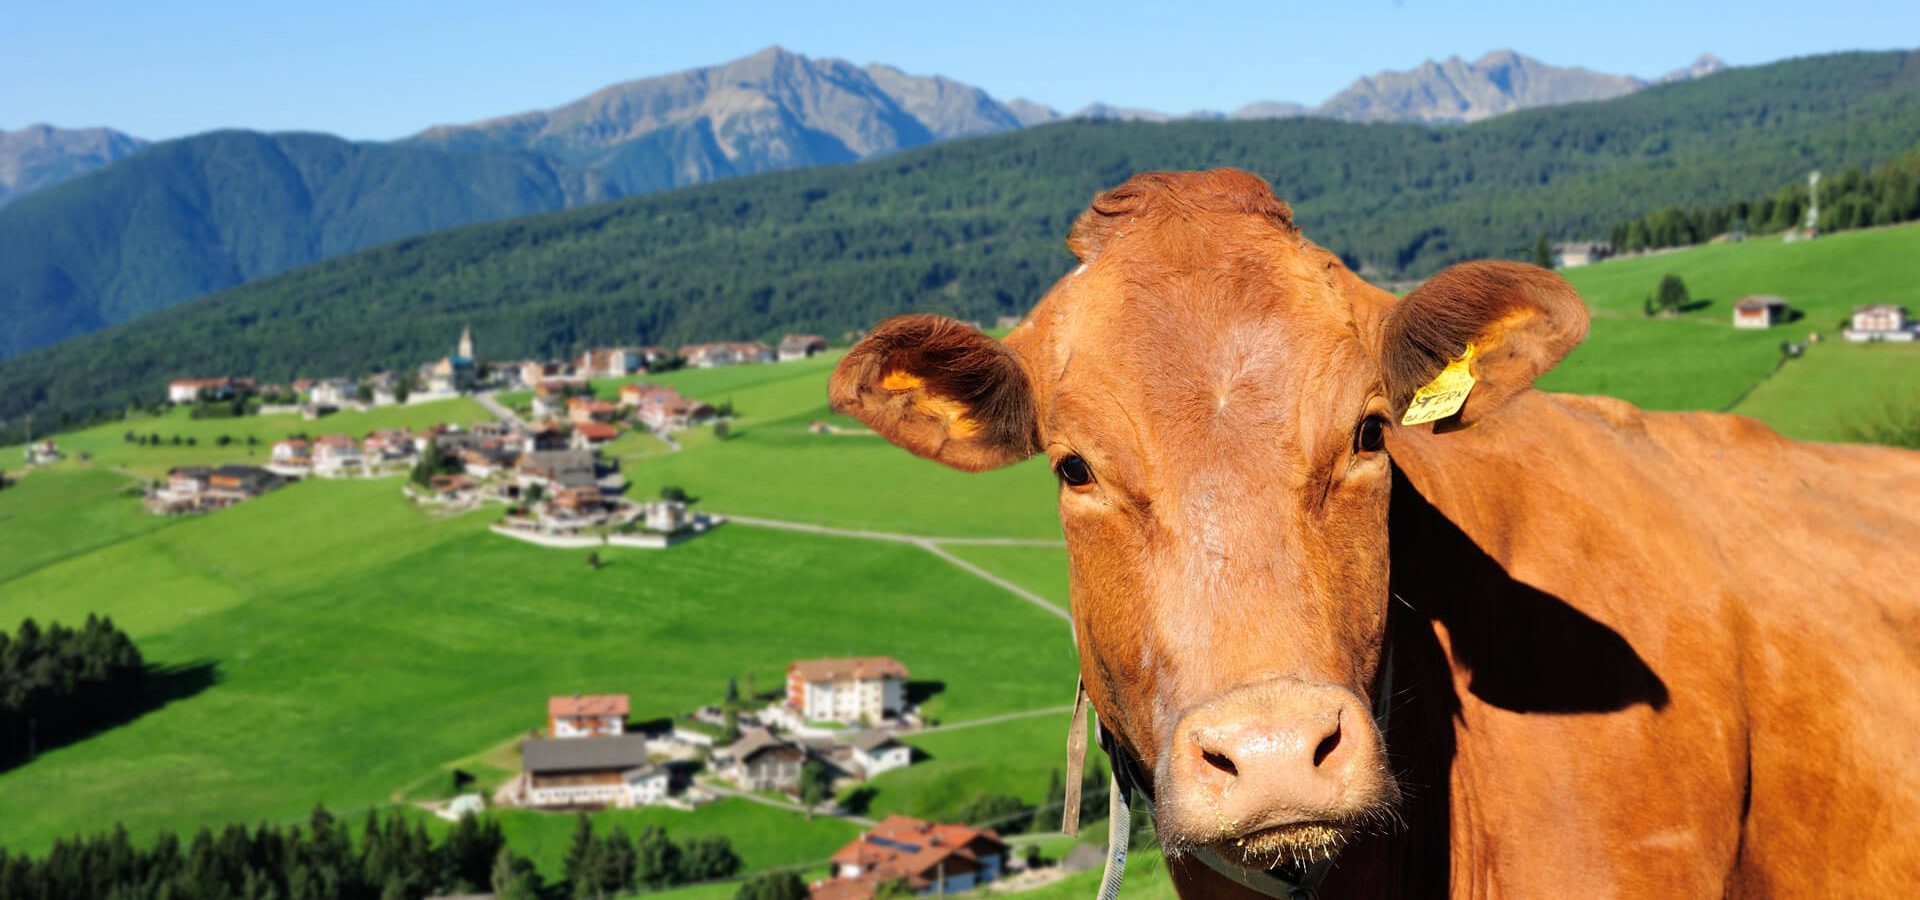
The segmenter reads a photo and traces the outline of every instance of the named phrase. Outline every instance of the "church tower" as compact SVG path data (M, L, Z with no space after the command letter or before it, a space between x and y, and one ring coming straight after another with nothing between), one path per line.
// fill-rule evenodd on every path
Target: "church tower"
M476 359L470 326L464 327L458 345L456 355L471 360Z

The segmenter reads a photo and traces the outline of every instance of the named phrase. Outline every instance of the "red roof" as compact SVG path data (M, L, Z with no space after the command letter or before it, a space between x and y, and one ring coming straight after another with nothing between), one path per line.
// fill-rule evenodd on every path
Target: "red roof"
M620 429L610 424L593 422L579 424L574 426L574 432L592 441L604 441L611 440L617 437Z
M856 657L797 661L789 665L789 675L797 675L805 682L853 680L869 680L883 678L906 679L909 675L907 666L890 657Z
M629 711L629 696L625 694L593 695L551 696L549 702L549 715L556 718L573 717L591 717L626 716Z
M837 866L858 866L861 875L850 878L833 878L815 885L811 893L814 899L871 897L879 884L901 878L914 890L930 887L936 874L957 875L982 867L981 855L1005 854L1006 846L995 831L947 823L934 823L894 814L837 851L830 860Z

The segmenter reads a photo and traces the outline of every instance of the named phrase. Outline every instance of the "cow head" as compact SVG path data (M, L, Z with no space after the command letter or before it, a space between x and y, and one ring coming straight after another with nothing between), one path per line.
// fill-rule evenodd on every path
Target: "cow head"
M1002 343L949 319L907 315L882 324L844 358L832 380L832 403L918 455L976 471L1046 453L1060 482L1059 507L1070 558L1073 618L1086 687L1104 722L1152 775L1160 837L1172 851L1206 846L1250 868L1325 855L1366 824L1387 817L1399 793L1371 712L1381 668L1388 599L1389 454L1413 428L1442 432L1471 425L1523 390L1585 336L1586 307L1560 278L1536 267L1496 262L1456 265L1400 300L1365 283L1300 234L1265 182L1240 171L1141 175L1097 198L1073 229L1068 244L1081 261ZM1398 425L1414 394L1466 351L1476 383L1462 409L1433 425Z

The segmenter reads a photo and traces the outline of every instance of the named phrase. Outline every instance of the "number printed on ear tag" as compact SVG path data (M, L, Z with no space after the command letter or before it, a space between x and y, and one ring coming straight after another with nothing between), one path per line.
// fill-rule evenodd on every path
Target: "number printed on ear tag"
M1476 382L1469 370L1469 364L1474 354L1474 345L1468 342L1461 356L1451 362L1430 382L1416 391L1401 421L1401 425L1416 425L1443 419L1459 411Z

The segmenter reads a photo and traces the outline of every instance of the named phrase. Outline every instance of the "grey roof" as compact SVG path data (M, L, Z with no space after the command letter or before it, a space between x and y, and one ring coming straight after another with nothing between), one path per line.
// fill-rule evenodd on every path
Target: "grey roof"
M548 739L535 738L524 741L521 746L523 767L527 772L544 772L629 770L646 766L649 762L645 735L635 735Z
M772 749L783 749L793 752L803 752L796 746L764 729L746 732L741 740L723 750L724 755L738 762L746 762L764 751Z
M877 729L872 729L860 732L847 741L848 744L864 752L870 752L881 747L899 743L891 732Z

